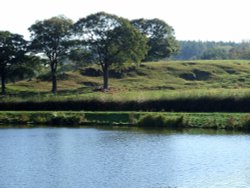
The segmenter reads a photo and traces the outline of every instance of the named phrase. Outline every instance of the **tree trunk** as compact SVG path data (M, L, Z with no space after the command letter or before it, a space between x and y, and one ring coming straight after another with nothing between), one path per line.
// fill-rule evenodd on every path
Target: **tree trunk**
M55 59L50 62L52 78L52 90L51 90L53 94L56 94L57 92L57 60Z
M109 89L108 86L109 72L108 68L108 64L106 62L103 67L103 88L104 90L108 90Z
M57 77L55 72L53 70L52 73L52 93L55 94L57 93Z
M1 71L1 94L4 95L6 94L6 90L5 81L5 75L6 77L5 72L5 71L3 68Z

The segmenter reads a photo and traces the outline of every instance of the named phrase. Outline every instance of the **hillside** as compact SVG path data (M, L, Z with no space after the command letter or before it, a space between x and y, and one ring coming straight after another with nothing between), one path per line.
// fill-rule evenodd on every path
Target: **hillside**
M110 92L101 92L102 80L101 74L97 67L89 67L82 70L66 72L58 77L58 95L54 96L50 94L51 84L49 80L39 78L35 78L30 81L25 80L14 83L7 84L9 97L2 97L1 101L16 100L56 100L71 99L75 100L82 99L91 99L96 98L100 100L141 100L165 98L182 98L207 96L218 97L225 97L232 96L241 97L250 95L250 65L250 61L244 60L216 60L207 61L203 60L201 61L173 61L144 63L139 67L131 67L123 68L123 71L111 71L110 76Z

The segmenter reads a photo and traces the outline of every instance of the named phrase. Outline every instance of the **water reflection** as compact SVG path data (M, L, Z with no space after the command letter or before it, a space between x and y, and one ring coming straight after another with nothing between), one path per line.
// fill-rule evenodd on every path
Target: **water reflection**
M97 126L96 128L100 130L111 130L118 131L116 130L123 131L129 131L145 133L150 134L195 134L214 135L245 135L249 134L248 132L237 130L216 129L212 129L194 128L181 128L177 129L173 128L149 128L131 127L125 127L127 126L122 127L116 126L118 127L104 126ZM89 127L87 128L91 128L93 127Z
M194 129L182 130L155 130L132 128L125 127L121 128L112 128L102 127L100 128L84 128L78 129L56 128L18 129L0 129L0 187L7 188L58 187L62 188L73 187L170 187L250 187L250 153L249 149L250 140L250 136L244 133L223 131Z

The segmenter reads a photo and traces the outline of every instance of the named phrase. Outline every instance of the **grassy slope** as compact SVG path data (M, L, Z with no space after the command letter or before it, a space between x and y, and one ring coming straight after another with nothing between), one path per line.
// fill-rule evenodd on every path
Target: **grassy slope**
M79 71L73 72L67 72L68 77L67 79L58 81L58 96L50 95L51 83L34 79L31 81L22 81L8 84L7 86L9 93L15 94L8 97L2 97L0 100L4 101L21 100L57 100L74 99L72 100L85 99L114 100L130 100L143 101L149 99L174 98L192 98L204 96L226 97L231 96L239 97L250 96L250 65L250 61L236 60L214 60L210 61L177 61L159 62L145 63L135 71L128 72L126 76L121 79L110 78L111 91L106 93L92 91L97 87L102 85L102 77L96 77L84 76L79 73Z

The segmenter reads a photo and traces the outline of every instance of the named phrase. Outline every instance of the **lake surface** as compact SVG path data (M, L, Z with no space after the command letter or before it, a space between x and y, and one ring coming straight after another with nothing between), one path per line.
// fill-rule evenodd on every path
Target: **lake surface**
M115 129L111 130L107 129L87 128L74 129L60 128L35 128L33 129L0 129L0 188L96 188L128 188L132 187L139 188L210 188L217 187L222 188L235 187L239 188L250 187L250 135L237 133L218 134L217 132L195 133L191 131L187 132L169 131L144 131L125 129Z

